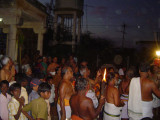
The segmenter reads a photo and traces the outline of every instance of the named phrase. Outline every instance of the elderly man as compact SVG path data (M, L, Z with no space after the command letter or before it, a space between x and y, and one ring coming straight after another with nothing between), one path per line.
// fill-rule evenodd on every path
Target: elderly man
M87 80L84 78L80 78L78 79L77 79L76 83L76 87L77 93L71 97L70 102L71 107L72 111L72 115L71 119L74 120L92 120L96 118L99 114L101 110L103 105L104 105L105 101L104 97L102 97L100 98L98 107L95 110L92 100L90 98L86 97L86 93L88 90L88 85L89 85Z
M91 99L92 99L95 109L98 105L98 100L93 89L93 86L97 84L95 83L97 83L99 79L100 73L98 70L96 78L97 79L93 80L89 78L90 73L90 69L89 71L88 67L83 67L80 69L80 73L82 77L83 78L84 78L88 81L89 87L88 92L87 90L86 96L90 98Z
M7 80L9 82L14 81L15 71L15 67L12 63L11 59L9 57L5 56L4 55L1 59L2 69L0 71L0 81L5 80Z
M64 75L61 83L59 89L59 98L58 102L57 107L59 118L59 120L63 120L68 119L71 117L71 110L70 106L69 101L74 92L74 89L71 82L71 78L73 77L73 72L71 68L69 67L64 67L62 71L62 72Z
M30 94L32 90L31 91L30 83L32 79L32 70L30 66L29 65L29 64L25 65L24 65L22 69L23 73L25 73L25 78L27 79L28 83L28 85L26 87L27 93Z
M89 71L88 67L81 67L80 72L81 75L84 79L85 77L87 81L88 79L90 86L95 85L98 81L98 79L100 75L99 71L98 70L96 78L97 79L93 80L89 78L90 74L90 69Z

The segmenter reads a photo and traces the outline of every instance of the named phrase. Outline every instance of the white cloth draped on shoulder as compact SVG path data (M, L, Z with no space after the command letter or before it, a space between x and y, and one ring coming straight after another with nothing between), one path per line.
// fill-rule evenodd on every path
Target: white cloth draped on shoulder
M96 93L91 90L89 90L86 95L86 97L90 98L93 102L94 108L97 108L98 106L98 100L95 94Z
M153 116L152 110L153 108L153 101L142 101L141 92L140 78L138 77L139 78L134 78L131 80L129 92L128 110L128 114L130 118L130 120L139 120L146 117L152 118Z
M139 120L143 118L142 113L142 105L141 90L140 81L140 77L136 78L132 78L130 85L129 92L128 108L128 114L130 119L133 120Z

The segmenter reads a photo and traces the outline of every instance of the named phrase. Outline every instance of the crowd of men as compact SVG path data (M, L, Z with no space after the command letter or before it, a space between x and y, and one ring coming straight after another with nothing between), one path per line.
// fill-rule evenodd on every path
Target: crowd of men
M11 58L4 56L0 58L1 67L0 72L0 120L34 120L40 120L87 120L151 120L156 117L159 113L160 100L159 79L159 67L155 65L148 65L144 63L140 64L138 69L139 73L139 77L135 77L136 70L134 67L127 69L102 66L97 71L94 78L90 78L90 71L87 61L82 61L79 63L77 59L72 56L69 57L69 59L62 58L60 63L57 57L34 56L34 60L32 62L26 54L21 61L21 66L18 68ZM106 76L105 75L106 81L105 83L102 82L104 75L104 70L107 69Z

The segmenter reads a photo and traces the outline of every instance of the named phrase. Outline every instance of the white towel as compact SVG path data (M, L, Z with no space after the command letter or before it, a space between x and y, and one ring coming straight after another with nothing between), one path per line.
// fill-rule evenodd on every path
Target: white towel
M93 102L94 108L97 108L98 106L98 100L95 94L96 93L91 90L89 90L86 95L86 97L90 98Z
M140 81L140 77L136 78L132 78L130 85L129 92L128 108L128 114L130 118L131 119L135 120L139 120L143 118L142 113L142 105L141 90Z

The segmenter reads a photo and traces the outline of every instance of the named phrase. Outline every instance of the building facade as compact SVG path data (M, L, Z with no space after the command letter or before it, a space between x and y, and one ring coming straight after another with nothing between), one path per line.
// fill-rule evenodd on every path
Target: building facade
M33 31L36 35L37 33L37 44L36 49L40 51L41 55L43 52L43 35L46 31L46 20L47 16L46 11L46 7L40 3L36 0L1 0L0 3L0 27L2 30L2 32L7 34L6 47L6 55L7 55L13 59L14 61L17 60L18 53L17 35L18 29L33 29Z

